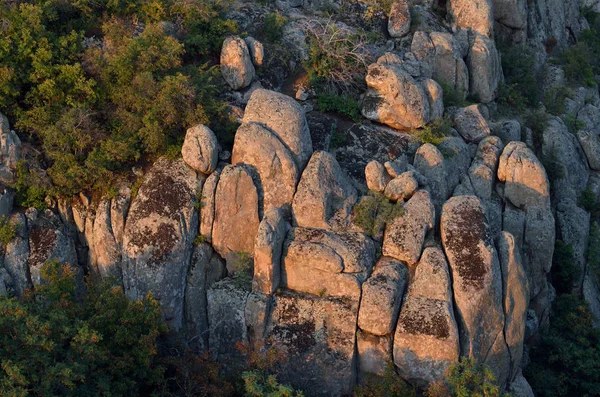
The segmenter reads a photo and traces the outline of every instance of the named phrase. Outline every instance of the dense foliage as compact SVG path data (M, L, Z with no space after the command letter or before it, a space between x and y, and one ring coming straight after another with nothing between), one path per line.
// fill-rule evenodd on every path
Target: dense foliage
M29 292L21 299L0 296L0 396L33 396L150 395L149 390L159 390L163 379L163 368L154 364L157 353L157 338L166 328L160 321L160 311L157 301L150 295L139 301L128 300L120 288L105 284L90 288L85 296L79 296L76 285L77 274L74 268L54 262L42 266L41 275L48 282Z
M535 392L535 396L546 397L577 396L595 396L600 395L600 330L593 327L593 316L586 303L575 295L563 294L556 299L553 305L553 313L551 317L550 329L543 335L541 344L531 352L532 362L527 368L525 374Z
M236 30L235 23L220 17L224 6L220 0L120 0L82 0L65 2L60 0L29 0L17 2L2 2L0 8L0 110L8 116L22 136L27 133L32 142L43 148L40 163L44 165L55 188L54 194L72 194L84 189L106 184L118 173L146 157L177 152L187 128L197 123L210 124L224 140L231 140L231 129L224 112L224 104L215 99L219 89L216 78L217 72L208 63L221 46L224 36ZM26 185L18 187L22 201L33 200L31 194L42 194L49 188L28 177L32 172L25 163L18 174Z

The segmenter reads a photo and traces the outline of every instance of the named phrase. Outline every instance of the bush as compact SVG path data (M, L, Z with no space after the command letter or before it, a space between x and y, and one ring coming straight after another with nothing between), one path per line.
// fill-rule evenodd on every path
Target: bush
M16 237L16 226L10 222L9 218L3 215L0 219L0 242L4 245L6 245Z
M552 281L554 286L559 293L567 293L571 292L575 285L575 282L579 280L581 276L581 271L574 262L574 251L571 244L567 244L557 239L555 246L552 269Z
M417 393L415 389L411 387L401 378L395 373L394 365L390 363L387 367L383 376L371 375L366 377L364 383L355 387L353 394L354 397L417 397Z
M467 107L470 103L465 100L463 93L458 91L451 85L443 81L437 81L441 87L443 92L443 102L446 107L452 106L461 107Z
M261 31L262 38L267 41L271 43L277 43L281 41L283 34L283 28L288 20L285 16L278 12L273 12L266 15L263 22L263 28Z
M275 375L265 375L259 371L247 371L242 374L242 377L245 383L245 396L252 397L301 397L305 395L300 391L295 390L290 386L279 384Z
M573 113L568 113L563 119L563 120L569 131L571 133L576 136L578 132L586 127L585 123L577 118L576 115L572 114Z
M509 397L509 395L502 392L496 384L496 378L488 366L477 364L474 359L462 357L459 363L451 365L447 371L445 381L432 384L426 393L426 397Z
M450 119L446 116L430 123L421 129L413 131L413 134L423 143L428 143L432 144L436 146L440 144L446 137L450 135L451 125Z
M367 235L372 236L376 235L383 226L397 217L404 215L404 208L402 203L395 203L389 200L381 193L369 192L369 194L363 197L360 201L354 208L354 212L353 223L363 230Z
M366 48L368 41L367 34L363 32L353 33L343 28L338 27L334 22L330 21L325 24L314 20L306 23L305 28L309 45L309 58L303 63L312 83L319 85L325 90L331 93L357 93L362 91L365 85L364 80L368 65L373 62Z
M543 102L547 112L551 114L556 116L560 116L565 113L566 107L566 99L570 96L572 96L572 91L563 85L558 87L554 87L546 92L545 91Z
M586 302L574 295L564 294L557 297L553 304L549 331L542 334L541 343L531 353L532 363L525 369L525 374L536 396L545 397L588 396L600 395L600 330L593 327L594 316L590 311Z
M540 99L540 93L538 81L534 74L535 66L535 59L526 46L502 45L500 47L502 66L505 79L505 85L500 87L499 103L507 106L517 111L522 111L525 107L536 106Z
M323 112L334 112L347 117L353 121L358 122L361 115L358 102L351 97L346 95L338 95L323 93L316 96L316 109Z
M108 283L89 285L88 293L82 297L76 294L76 270L68 265L51 262L42 267L41 274L46 283L37 287L35 291L28 291L21 300L0 296L0 395L10 396L111 395L146 395L163 387L163 367L156 365L157 337L167 329L160 321L160 310L157 302L150 294L141 300L128 300L120 287L115 287Z
M595 86L596 85L593 65L591 56L592 51L584 40L577 44L568 48L562 52L559 58L559 61L562 65L565 72L565 76L572 82L579 83L589 87Z

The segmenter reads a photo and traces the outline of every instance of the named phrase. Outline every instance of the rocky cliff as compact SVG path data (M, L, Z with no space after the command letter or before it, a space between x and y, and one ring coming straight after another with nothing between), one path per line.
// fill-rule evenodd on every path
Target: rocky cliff
M535 132L521 124L523 119L498 117L496 99L504 77L496 42L528 45L548 91L565 75L560 67L547 65L547 43L562 49L574 44L587 22L580 12L581 5L600 7L594 0L479 0L417 1L397 0L390 14L387 43L371 49L379 59L368 66L360 123L340 123L338 117L313 110L312 102L298 90L297 100L280 92L282 83L260 74L265 49L253 38L229 37L222 46L221 69L234 111L243 112L231 152L223 149L210 128L201 125L188 129L180 160L162 158L145 168L134 187L125 183L111 198L84 194L49 202L47 211L13 208L13 191L6 187L0 198L0 210L16 227L16 236L4 247L0 271L0 292L19 293L42 282L38 268L50 258L78 265L83 272L100 277L117 277L129 297L138 298L152 291L161 304L165 321L200 349L207 349L227 367L240 357L234 346L239 340L257 346L275 346L290 358L281 370L281 380L314 395L342 395L350 392L362 373L382 374L391 362L403 378L419 387L440 379L449 365L467 356L491 367L500 385L521 396L532 395L520 371L528 361L528 346L548 323L550 306L555 294L550 278L556 239L572 244L582 276L572 288L587 299L600 322L600 285L586 263L591 214L577 204L584 189L600 197L600 97L597 87L576 87L568 100L569 111L584 126L573 135L561 117L552 116L543 131ZM278 0L275 5L292 20L284 35L294 62L300 62L307 51L303 36L325 6L316 1ZM5 117L0 115L0 178L8 185L13 178L21 143ZM409 132L444 117L451 119L451 132L436 145L421 142ZM443 86L478 102L464 107L444 106ZM259 6L242 3L232 16L250 24L243 12ZM548 157L564 171L549 176ZM345 142L333 145L334 133L345 135ZM371 229L356 217L371 217ZM401 210L387 212L382 201Z

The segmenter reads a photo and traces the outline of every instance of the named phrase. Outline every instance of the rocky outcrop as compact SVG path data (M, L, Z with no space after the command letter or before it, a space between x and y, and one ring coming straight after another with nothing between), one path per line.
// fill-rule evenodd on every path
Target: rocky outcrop
M443 379L449 365L458 361L460 351L459 346L459 334L454 315L449 269L444 254L440 248L432 247L425 249L415 272L413 280L403 305L394 338L394 362L400 374L404 379L423 386L428 383Z
M250 36L247 36L244 40L248 48L251 57L252 63L256 66L262 66L265 58L264 46L261 42Z
M291 153L274 133L259 124L253 123L245 123L237 130L232 155L232 164L244 164L255 170L258 176L262 206L259 212L267 211L271 208L278 207L291 203L294 195L299 177L298 167Z
M0 112L0 181L5 184L9 185L13 183L14 181L17 162L20 158L20 153L21 141L15 132L10 129L9 120Z
M127 296L136 299L143 298L149 291L153 291L154 295L160 303L164 318L173 329L180 329L183 317L183 303L187 274L192 252L192 243L198 231L198 214L195 207L202 180L198 178L196 173L181 160L170 161L163 158L156 162L147 174L132 203L127 219L123 239L123 258L122 262L123 282Z
M491 130L487 122L480 111L478 105L471 105L467 107L463 108L457 110L454 120L454 123L459 134L468 142L478 142L491 134Z
M260 221L259 216L259 197L252 177L245 165L228 165L222 170L215 193L215 209L212 233L212 245L221 257L228 259L233 254L242 253L253 254L255 241Z
M422 59L421 62L429 62L433 71L433 78L446 84L457 93L465 97L469 92L469 72L461 54L462 50L452 34L440 32L433 32L428 35L435 49L435 55L431 58ZM411 48L416 45L421 40L426 40L426 36L421 38L415 34Z
M219 147L216 136L209 128L203 125L199 125L187 130L181 153L184 161L196 171L209 175L216 169L219 151Z
M503 307L503 296L501 267L485 219L484 209L479 199L473 196L452 197L444 204L441 220L441 237L445 252L449 262L452 274L454 296L460 333L461 355L473 358L490 366L496 374L500 384L504 384L509 377L510 367L509 351L504 338L505 317Z
M422 127L432 120L432 108L436 109L441 98L430 98L425 87L415 79L399 65L387 63L369 65L366 81L369 88L365 95L362 110L363 116L371 120L379 122L400 130L409 130ZM436 101L430 104L430 100ZM433 112L435 116L438 114Z
M5 250L3 266L10 276L10 282L7 282L18 297L28 288L32 287L30 272L28 264L28 260L30 248L29 241L29 230L27 224L27 219L23 213L16 213L10 217L9 224L14 225L16 234L14 238L7 244ZM9 280L4 279L5 283Z
M398 38L405 36L410 30L411 22L411 16L409 8L408 0L398 0L393 3L391 9L389 16L388 25L388 32L391 37Z
M312 154L312 142L304 111L300 105L293 99L283 94L261 89L257 89L253 93L246 107L243 120L244 123L257 123L267 128L279 138L286 148L290 150L299 170L303 170Z
M215 195L221 172L221 170L217 168L206 180L202 189L202 195L200 201L200 235L202 235L206 242L211 243L212 241L212 234L215 215L215 209L216 205L215 200Z
M248 48L244 40L239 37L229 37L224 41L221 52L220 66L223 77L227 83L232 89L237 90L249 86L254 77L255 71Z
M477 34L469 40L471 43L467 59L470 81L470 92L473 97L477 98L483 103L488 103L494 100L497 89L503 77L500 57L493 40L483 35ZM471 1L464 0L465 3L471 3ZM490 1L488 0L477 0L480 1Z
M365 178L368 189L375 192L382 193L385 189L388 183L392 178L384 166L378 160L373 160L369 162L365 168Z
M295 225L335 230L345 230L349 225L352 210L358 198L358 194L339 165L334 156L327 152L317 151L312 156L300 179L292 204L293 216Z
M449 0L447 3L447 9L456 27L471 30L479 34L489 37L493 34L493 16L494 10L492 0Z
M446 170L445 159L443 155L437 147L428 143L419 147L415 154L414 161L414 166L415 170L426 178L430 189L430 194L437 208L441 208L441 204L447 199L451 192L448 186L448 176Z
M403 173L397 177L391 180L387 185L385 189L384 194L388 199L395 201L404 201L410 199L419 186L417 176L415 171L408 171Z
M404 214L397 217L388 224L385 230L382 252L386 256L392 257L412 265L418 262L420 257L426 234L435 225L435 210L429 193L424 190L418 190L406 204Z
M253 292L269 295L273 294L279 287L281 272L281 260L284 240L290 227L284 216L284 211L279 208L270 208L265 214L259 226L254 247L254 273L252 285Z
M577 135L579 142L582 148L585 153L590 168L594 170L600 170L600 139L598 133L590 131L579 131Z

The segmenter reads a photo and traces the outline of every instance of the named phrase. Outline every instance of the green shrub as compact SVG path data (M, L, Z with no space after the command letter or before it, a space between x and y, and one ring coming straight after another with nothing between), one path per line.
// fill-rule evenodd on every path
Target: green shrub
M543 134L549 123L549 115L542 110L536 110L527 113L524 118L524 125L532 130L534 145L536 148L540 148L543 141Z
M235 284L239 287L243 288L250 289L253 277L253 262L252 258L248 252L239 252L231 253L233 261L231 267L233 271L233 280Z
M0 217L0 243L6 245L16 237L16 228L14 224L10 223L10 219L5 216Z
M596 212L600 210L600 203L594 191L589 187L582 191L579 197L578 203L580 207L591 213Z
M367 376L363 383L355 387L353 394L354 397L417 397L417 393L415 389L411 387L401 378L395 373L393 364L389 363L382 377L374 375Z
M573 113L568 113L564 118L563 120L569 131L571 133L576 136L578 132L586 127L585 123L577 118L576 115L572 114Z
M141 300L129 300L124 294L122 288L113 286L106 282L99 285L90 285L86 295L81 296L76 293L76 270L68 265L61 265L56 262L49 262L42 267L41 274L46 283L39 285L36 290L27 292L21 299L0 296L0 394L4 396L31 396L138 395L149 395L150 391L162 389L164 378L163 368L155 364L157 352L157 337L167 329L160 321L160 310L157 302L150 294Z
M567 293L571 292L576 283L581 277L581 271L575 263L574 252L573 248L571 244L566 244L560 240L556 240L552 268L552 281L554 286L559 293Z
M463 357L460 362L452 365L448 369L444 381L433 383L429 388L425 394L428 397L510 397L510 395L502 391L496 383L496 379L494 374L489 367L476 363L475 359Z
M453 86L443 81L437 81L441 87L443 92L443 102L445 106L450 107L448 106L465 107L470 104L467 100L466 102L464 95L460 92L456 90Z
M541 343L533 349L530 355L532 362L525 370L524 374L532 387L536 396L543 397L591 396L600 395L600 330L593 327L594 316L590 311L587 303L574 295L564 294L558 296L553 304L553 309L550 319L550 327L548 331L542 334Z
M300 391L295 390L290 386L279 384L275 375L265 375L259 371L245 371L242 375L245 385L245 396L252 397L301 397L305 395Z
M281 41L283 34L283 28L288 21L288 19L279 12L273 12L266 15L263 22L263 27L260 33L261 33L263 39L271 43L277 43Z
M559 61L562 65L565 72L565 76L572 82L579 83L589 87L596 86L593 64L592 66L592 51L585 41L582 41L577 44L570 47L562 52L559 58Z
M344 116L356 122L360 120L361 115L358 103L355 99L347 95L338 95L323 93L316 96L316 109L323 112L334 112Z
M556 116L560 116L565 113L566 105L566 99L572 95L572 91L564 86L558 86L560 87L555 87L545 92L543 102L547 112L551 114Z
M521 111L526 107L537 106L540 99L540 91L538 81L534 74L535 66L535 59L530 50L526 46L502 45L500 47L502 66L505 79L505 85L500 87L499 102L512 108L517 111Z
M405 210L401 202L395 203L387 199L383 194L374 192L369 192L369 194L363 197L360 201L354 208L354 214L353 223L363 230L367 235L372 236L376 235L383 226L397 217L403 215Z
M16 176L14 184L12 186L16 192L16 204L25 208L34 207L41 211L46 208L45 198L46 198L48 192L40 177L36 172L30 171L28 164L25 160L18 160L16 168Z
M413 131L413 134L423 143L429 143L437 146L447 137L450 135L451 125L450 119L448 117L444 117L427 124L424 128Z

